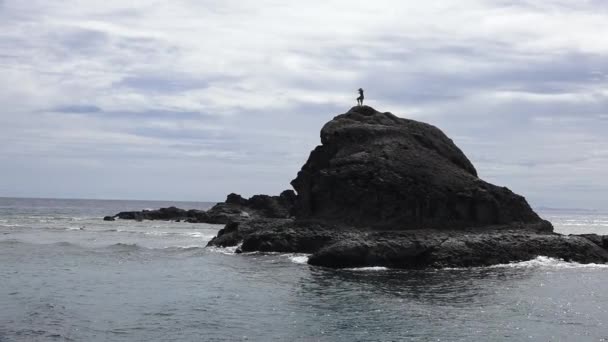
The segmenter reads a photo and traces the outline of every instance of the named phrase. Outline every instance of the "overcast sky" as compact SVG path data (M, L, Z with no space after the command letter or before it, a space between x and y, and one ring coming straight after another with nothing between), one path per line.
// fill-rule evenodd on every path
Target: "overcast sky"
M0 0L0 196L183 200L223 200L228 192L276 194L287 187L319 140L319 130L325 122L356 104L356 88L366 88L366 103L378 109L438 126L469 156L482 178L526 196L532 205L608 209L608 0L551 0L367 1L191 0L155 1Z

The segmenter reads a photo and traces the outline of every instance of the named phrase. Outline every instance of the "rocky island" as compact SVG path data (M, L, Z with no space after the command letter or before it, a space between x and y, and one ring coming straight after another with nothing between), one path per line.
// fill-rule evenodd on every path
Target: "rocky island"
M369 106L358 106L326 123L321 131L321 145L315 148L297 176L291 183L296 192L286 191L279 196L244 199L231 193L226 201L206 212L191 213L185 210L177 215L193 222L227 223L208 244L221 247L239 246L238 252L287 252L310 253L309 264L331 267L385 266L400 268L481 266L533 259L540 255L584 263L604 263L608 261L608 236L588 235L562 235L554 233L551 223L539 217L531 208L525 199L506 188L494 185L480 179L474 166L459 148L438 128L428 124L377 111ZM154 219L153 214L117 214L117 218Z
M229 194L225 202L218 203L207 211L194 209L186 210L174 207L162 208L155 210L129 211L121 212L115 215L103 217L105 221L113 221L117 218L121 219L141 221L146 220L155 220L180 221L192 223L226 224L230 222L238 222L246 220L261 218L286 218L290 216L294 209L296 196L293 190L285 190L279 196L255 195L248 199L243 198L239 195L234 193Z

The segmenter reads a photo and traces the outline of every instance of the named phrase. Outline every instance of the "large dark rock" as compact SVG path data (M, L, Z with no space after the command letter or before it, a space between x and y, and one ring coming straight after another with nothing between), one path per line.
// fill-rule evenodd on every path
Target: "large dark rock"
M321 145L316 147L292 184L298 194L296 214L298 219L317 219L370 228L399 230L428 228L445 229L506 224L517 222L534 223L542 221L522 196L515 194L508 189L490 184L478 178L475 168L458 147L439 129L429 124L401 118L389 113L381 113L368 106L356 107L328 122L321 130ZM546 221L545 230L552 230L551 225Z
M566 236L558 234L543 232L543 223L531 224L516 224L478 228L453 230L436 230L432 229L391 231L372 230L349 226L342 226L316 221L273 219L260 219L228 224L207 245L211 246L228 247L241 245L239 250L243 252L259 251L263 252L310 253L309 264L335 268L374 266L384 266L396 268L427 268L486 266L533 259L539 256L545 256L583 263L608 263L608 245L604 245L608 237L591 234Z
M169 207L167 208L161 208L157 210L130 211L117 213L114 217L127 220L172 220L183 219L187 217L187 210L181 209L174 207Z
M331 267L385 266L403 268L481 266L527 260L540 256L546 256L584 263L608 261L608 236L591 235L567 236L552 233L553 227L533 211L524 198L503 187L492 185L478 178L475 168L458 147L436 127L416 121L404 119L363 106L354 108L328 122L321 131L321 146L316 147L292 184L298 193L288 192L274 198L259 196L247 200L231 194L225 203L239 207L248 206L265 213L266 217L230 223L209 242L210 246L240 246L240 251L287 252L312 253L309 264ZM288 219L272 217L286 217L284 208L291 207L295 218Z
M356 267L377 265L397 268L456 267L486 266L533 259L539 256L544 256L583 263L608 262L608 251L582 236L567 236L556 234L541 234L524 231L505 231L505 230L468 233L461 231L448 231L442 230L431 233L425 231L414 234L410 231L377 234L372 234L364 239L346 239L327 246L318 251L309 258L309 264L338 268L345 267Z

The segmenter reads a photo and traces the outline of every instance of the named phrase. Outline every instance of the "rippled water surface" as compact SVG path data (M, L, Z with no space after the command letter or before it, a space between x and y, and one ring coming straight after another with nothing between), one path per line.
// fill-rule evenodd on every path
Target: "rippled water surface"
M229 341L238 340L271 341L488 341L496 340L535 341L602 341L608 339L608 267L604 265L580 265L542 257L527 262L483 268L413 271L388 270L381 268L332 270L308 266L304 255L268 254L235 255L230 249L205 249L206 243L222 226L164 222L101 221L102 216L120 211L175 205L184 208L208 208L209 203L174 203L119 201L0 199L0 336L0 341ZM551 210L541 214L553 222L560 233L608 233L608 215L595 212L568 212Z

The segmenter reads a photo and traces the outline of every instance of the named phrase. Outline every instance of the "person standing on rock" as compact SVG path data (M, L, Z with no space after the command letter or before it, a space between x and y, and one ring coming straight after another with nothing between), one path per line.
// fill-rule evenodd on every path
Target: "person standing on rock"
M364 92L362 88L359 88L358 91L360 95L359 96L357 99L357 102L359 106L362 106L363 104L364 96Z

